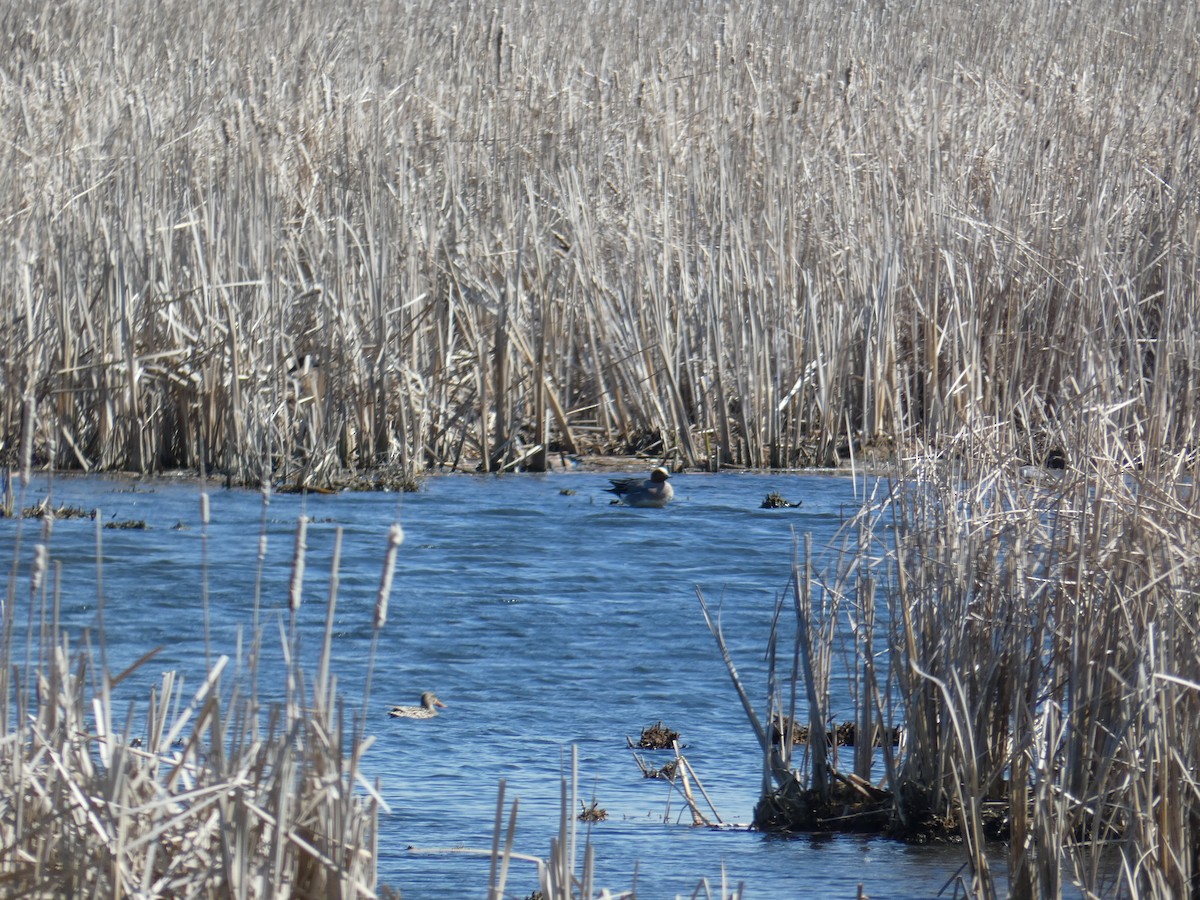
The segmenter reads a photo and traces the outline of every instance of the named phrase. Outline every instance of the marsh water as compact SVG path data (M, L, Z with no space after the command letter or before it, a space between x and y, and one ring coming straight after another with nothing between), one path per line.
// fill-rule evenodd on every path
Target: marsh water
M561 780L577 747L580 796L608 814L590 828L598 885L651 898L691 896L704 878L714 895L742 884L746 898L855 897L859 883L872 898L953 896L963 855L956 847L907 845L877 838L822 835L781 838L741 828L692 828L687 809L666 781L644 778L626 741L658 721L679 732L686 756L723 822L748 824L761 785L761 754L699 608L697 588L717 610L731 651L751 695L762 704L767 694L764 652L777 598L787 589L795 541L809 534L817 563L832 568L841 530L870 485L847 477L810 474L686 474L675 477L676 500L662 511L611 506L604 474L568 472L542 475L432 477L410 494L271 495L181 481L35 477L23 500L99 510L107 521L144 521L146 528L102 530L104 617L109 668L117 672L154 646L165 648L142 672L146 686L174 668L194 687L202 679L206 649L201 585L208 583L210 653L237 656L251 634L260 531L268 535L260 617L267 652L259 679L265 693L283 682L279 624L286 622L289 573L297 519L309 517L304 598L298 621L302 658L315 660L322 638L335 534L343 532L335 624L335 663L342 694L360 704L388 526L398 520L405 528L388 618L374 665L366 772L380 780L390 810L380 820L379 879L410 900L486 894L488 860L455 850L490 848L499 783L505 781L507 802L520 798L514 850L545 857L558 824ZM96 525L82 518L55 522L50 555L62 563L62 620L75 635L97 623ZM435 720L390 719L390 704L414 704L423 690L434 690L447 706ZM508 877L508 895L525 898L537 887L535 866L516 861ZM38 522L0 521L8 560L19 528L26 549L39 537ZM851 718L849 699L835 684L833 718ZM803 505L789 509L759 508L771 491ZM201 492L208 493L212 523L201 526ZM670 754L643 751L646 763L660 767ZM125 685L131 699L141 696L136 677Z

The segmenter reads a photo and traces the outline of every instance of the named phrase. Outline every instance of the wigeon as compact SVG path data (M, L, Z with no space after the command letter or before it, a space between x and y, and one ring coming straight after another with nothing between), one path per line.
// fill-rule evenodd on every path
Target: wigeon
M657 467L652 470L648 480L637 477L618 479L610 479L612 486L607 491L616 494L619 502L631 507L654 508L664 507L673 497L674 491L668 480L670 475L665 467Z

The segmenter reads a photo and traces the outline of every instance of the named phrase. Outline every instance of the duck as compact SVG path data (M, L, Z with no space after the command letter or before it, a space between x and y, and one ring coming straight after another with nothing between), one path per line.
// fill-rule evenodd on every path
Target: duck
M432 718L438 715L436 708L446 708L445 704L439 700L432 691L426 691L421 696L421 706L394 706L389 713L389 717L396 717L420 719Z
M610 479L612 486L606 491L617 495L616 503L622 503L630 507L651 508L662 508L671 500L674 494L673 487L668 483L669 473L666 468L659 466L651 471L648 479L636 477L617 479Z

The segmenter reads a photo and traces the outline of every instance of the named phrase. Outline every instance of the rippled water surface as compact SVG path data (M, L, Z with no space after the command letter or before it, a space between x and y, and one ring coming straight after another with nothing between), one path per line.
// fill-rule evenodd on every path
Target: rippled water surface
M390 609L375 668L368 774L380 778L390 811L381 821L379 878L411 900L485 894L488 863L465 854L426 854L408 848L489 848L500 780L520 803L515 850L545 857L557 826L561 775L578 747L580 794L607 811L608 819L591 828L599 885L649 898L691 896L699 882L743 884L747 898L854 897L861 882L871 897L934 897L954 876L963 858L954 848L913 847L876 839L825 836L783 839L745 830L697 830L665 781L644 779L625 741L659 720L680 733L685 753L723 820L748 823L761 782L760 753L698 606L696 588L716 607L741 674L756 698L766 697L764 651L776 597L787 588L794 539L811 533L815 555L840 542L838 530L859 502L850 478L815 475L684 475L676 477L677 500L664 511L611 507L604 475L567 474L434 477L416 494L275 495L265 510L259 492L209 489L212 525L200 527L200 487L192 483L81 478L38 479L30 487L27 504L53 491L53 503L100 509L106 519L146 521L147 530L103 530L103 584L110 669L117 670L162 643L145 683L176 667L194 688L202 677L205 649L201 589L207 567L213 654L236 654L251 632L260 523L269 534L261 617L269 652L261 683L280 683L279 623L286 621L288 580L297 517L309 515L307 570L299 625L304 658L315 660L322 632L335 532L344 530L336 620L336 665L343 695L356 704L362 692L375 598L389 524L399 519L405 530ZM55 523L51 555L63 564L62 618L74 632L96 624L96 529L88 520L66 520ZM388 719L389 705L415 703L423 690L434 690L448 706L434 721ZM509 895L523 898L537 887L533 865L517 862L509 877ZM759 503L771 491L804 503L800 509L762 510ZM10 557L17 522L0 522ZM27 547L38 535L37 522L20 525ZM668 757L647 752L647 763L661 765ZM833 711L839 720L853 714L848 704Z

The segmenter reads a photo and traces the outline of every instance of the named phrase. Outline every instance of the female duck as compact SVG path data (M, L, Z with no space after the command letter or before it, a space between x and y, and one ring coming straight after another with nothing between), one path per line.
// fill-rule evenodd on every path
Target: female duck
M421 696L421 706L394 706L389 713L389 717L398 717L422 719L435 717L439 714L435 711L437 707L445 708L446 705L439 700L432 691L426 691Z

